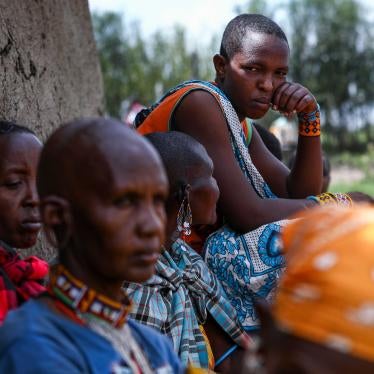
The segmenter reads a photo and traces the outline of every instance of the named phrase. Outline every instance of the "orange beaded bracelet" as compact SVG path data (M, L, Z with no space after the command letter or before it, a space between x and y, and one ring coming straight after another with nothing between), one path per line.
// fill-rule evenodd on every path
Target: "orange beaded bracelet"
M308 113L300 113L298 114L299 124L299 135L304 136L312 137L316 136L320 136L321 132L320 127L320 116L319 105L317 104L318 105L316 110L312 112Z
M353 204L352 200L348 194L342 193L333 193L327 192L316 196L308 196L307 198L308 200L312 200L319 204L320 205L332 205L330 204L341 206L346 206L351 207Z

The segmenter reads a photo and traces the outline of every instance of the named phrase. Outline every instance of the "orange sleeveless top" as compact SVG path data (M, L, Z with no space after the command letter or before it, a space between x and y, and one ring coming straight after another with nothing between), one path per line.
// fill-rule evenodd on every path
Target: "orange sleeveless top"
M138 132L143 135L154 132L163 132L170 131L175 111L185 96L186 96L193 91L199 90L203 90L213 95L221 108L221 105L218 99L218 95L216 95L204 88L200 85L196 84L190 84L180 88L168 96L157 105L148 115L137 129ZM241 124L247 141L247 145L249 145L252 131L245 119Z
M217 94L212 93L200 85L191 83L176 89L175 91L168 95L153 107L143 120L137 129L138 132L143 135L155 132L164 132L172 130L172 123L174 114L178 106L184 98L190 93L197 90L203 90L214 96L220 108L221 105ZM206 239L210 234L218 229L222 225L223 217L218 216L217 224L210 226L203 226L198 229L196 228L192 230L191 235L185 237L184 240L194 249L199 253L202 252L204 243ZM247 145L249 145L252 133L250 125L244 120L241 124L247 141Z

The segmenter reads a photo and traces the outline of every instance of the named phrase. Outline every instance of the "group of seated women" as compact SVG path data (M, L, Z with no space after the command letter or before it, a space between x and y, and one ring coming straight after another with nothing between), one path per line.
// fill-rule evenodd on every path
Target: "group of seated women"
M139 134L116 120L101 118L80 119L61 126L51 135L43 146L33 132L12 122L0 121L0 343L0 373L180 373L184 372L309 373L374 372L374 241L374 207L354 203L364 195L321 193L322 173L319 106L311 93L299 84L286 82L289 50L287 39L278 25L264 16L244 14L233 19L225 29L220 52L214 58L216 82L187 82L173 89L151 108L143 110L135 120ZM293 166L290 171L267 150L250 120L264 116L270 107L288 115L296 113L299 119L299 143ZM21 258L14 249L28 248L35 244L42 225L49 243L58 250L58 259L48 272L48 263L35 257Z

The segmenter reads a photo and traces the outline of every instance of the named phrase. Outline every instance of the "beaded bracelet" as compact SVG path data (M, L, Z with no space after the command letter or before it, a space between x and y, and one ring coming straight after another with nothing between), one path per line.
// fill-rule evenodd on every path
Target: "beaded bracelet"
M313 201L317 204L319 205L320 204L318 199L317 196L312 195L310 196L309 196L305 199Z
M299 135L304 136L312 137L315 136L320 136L321 132L320 127L320 108L318 104L317 103L317 108L315 111L308 113L304 113L302 112L298 114L299 124Z
M348 194L342 193L331 193L327 192L316 196L308 196L306 199L314 201L320 205L330 205L332 204L338 206L346 206L351 207L353 204L352 200Z
M338 205L346 206L351 207L353 204L353 202L351 198L348 194L342 193L335 193L335 196L338 202Z
M337 199L333 193L326 192L316 196L319 201L319 204L322 205L329 205L331 204L338 205Z

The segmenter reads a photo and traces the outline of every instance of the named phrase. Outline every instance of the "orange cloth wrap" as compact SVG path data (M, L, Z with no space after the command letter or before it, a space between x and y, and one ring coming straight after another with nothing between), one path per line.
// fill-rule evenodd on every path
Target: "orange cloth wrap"
M280 282L278 293L273 306L273 314L280 327L291 334L370 361L374 361L374 208L367 206L358 206L351 208L329 206L313 209L306 213L304 218L292 222L284 228L283 239L286 256L287 269Z

